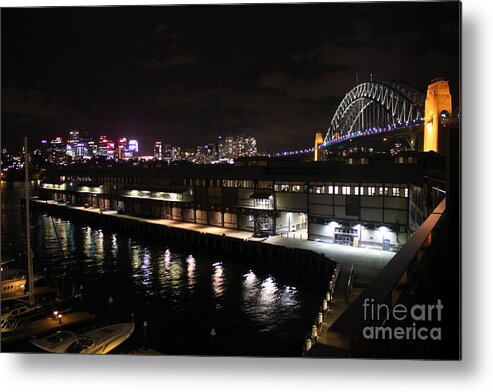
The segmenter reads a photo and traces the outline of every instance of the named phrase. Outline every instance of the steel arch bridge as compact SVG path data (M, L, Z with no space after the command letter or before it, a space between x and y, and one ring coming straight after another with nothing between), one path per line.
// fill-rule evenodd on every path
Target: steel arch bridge
M424 111L425 95L409 86L390 82L366 82L356 86L346 94L336 110L326 134L323 145L327 146L337 144L351 138L362 136L367 136L371 133L379 133L393 130L402 126L424 122Z

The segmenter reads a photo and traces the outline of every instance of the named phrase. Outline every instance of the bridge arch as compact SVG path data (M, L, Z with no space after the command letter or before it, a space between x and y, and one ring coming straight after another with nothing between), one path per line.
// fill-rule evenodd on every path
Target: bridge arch
M383 127L397 123L404 123L408 121L419 120L424 116L425 95L409 86L390 82L366 82L356 86L346 94L334 114L324 140L326 143L339 136L375 127Z

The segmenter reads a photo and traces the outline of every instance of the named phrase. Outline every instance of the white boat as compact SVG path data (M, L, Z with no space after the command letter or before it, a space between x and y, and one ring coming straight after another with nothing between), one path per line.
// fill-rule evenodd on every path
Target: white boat
M50 353L66 353L89 354L107 354L126 340L133 333L135 326L134 322L125 322L123 323L109 324L102 327L97 327L88 331L77 334L67 331L59 331L44 338L31 340L32 344Z
M29 306L25 305L27 306L21 306L5 312L1 314L1 319L2 321L16 318L23 318L31 316L37 313L44 308L40 305ZM2 332L4 332L3 329Z
M16 293L20 293L24 290L26 283L26 276L21 273L9 273L5 271L2 271L1 288L1 296L3 297L10 294Z

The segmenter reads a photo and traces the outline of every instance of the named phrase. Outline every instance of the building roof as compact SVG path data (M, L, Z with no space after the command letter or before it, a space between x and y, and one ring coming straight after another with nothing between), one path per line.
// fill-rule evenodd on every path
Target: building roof
M368 164L350 165L341 160L335 160L323 162L271 162L264 166L203 165L167 165L162 167L142 166L116 166L105 168L91 167L87 165L49 169L44 174L45 178L55 178L62 175L67 176L86 176L133 177L152 180L166 179L171 180L196 179L266 180L279 181L301 181L368 182L421 182L422 177L430 170L439 171L444 171L444 159L435 154L417 153L418 160L416 164L398 164L394 161L394 157L389 155L375 156L370 156Z

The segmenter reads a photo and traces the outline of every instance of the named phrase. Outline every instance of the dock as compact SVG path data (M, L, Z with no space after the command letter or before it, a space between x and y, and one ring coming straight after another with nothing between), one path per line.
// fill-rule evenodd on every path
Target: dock
M87 312L79 311L64 314L61 322L57 319L51 317L36 321L29 324L20 332L10 335L6 333L2 334L1 341L2 345L5 345L31 338L35 336L43 335L65 329L91 321L94 319L94 315Z

